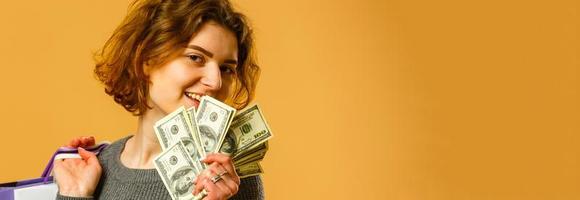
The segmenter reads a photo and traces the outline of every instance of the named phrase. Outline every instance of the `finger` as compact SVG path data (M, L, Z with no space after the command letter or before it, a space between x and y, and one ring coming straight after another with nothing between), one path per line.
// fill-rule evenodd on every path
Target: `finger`
M204 160L202 161L205 163L209 164L215 162L217 162L223 166L224 166L228 173L230 173L230 175L236 175L236 172L234 168L233 162L230 156L228 156L224 154L215 153L213 154L208 154Z
M209 166L213 166L215 163L217 167L216 169L220 169L218 171L214 171L214 173L219 174L223 174L223 172L227 172L228 173L223 175L225 175L232 180L236 184L236 188L240 183L240 179L235 170L232 162L228 162L230 163L226 165L216 162L214 162Z
M87 147L86 143L86 139L85 141L84 137L82 137L78 140L81 141L79 143L79 147Z
M205 199L222 199L224 198L220 198L220 190L212 181L208 179L204 179L202 182L202 184L205 189L208 193L208 194Z
M212 163L208 166L208 168L213 174L218 174L223 175L229 173L222 165L216 162Z
M84 136L80 138L80 142L79 146L84 147L89 147L95 145L95 141L94 137L90 136Z
M84 138L84 140L86 147L94 146L95 144L95 138L92 136L87 136L82 138Z
M75 138L70 141L69 142L67 145L67 147L75 148L79 146L80 142L80 139L79 138Z
M88 151L81 147L78 147L78 151L81 158L87 162L87 164L92 165L98 165L98 159L95 155L94 153Z
M195 183L195 187L193 193L194 195L198 195L202 190L203 188L203 184L201 184L201 180L204 180L199 176L195 179L197 180L193 183Z
M232 163L232 161L231 157L225 154L217 153L210 153L209 155L208 153L202 161L207 164L209 164L213 162L217 162L223 164Z
M229 175L229 174L222 165L215 163L214 162L211 166L210 170L211 169L214 175L215 174L221 175L222 180L215 183L219 186L227 187L227 189L231 194L232 195L236 193L237 193L239 185L239 177L236 181L236 178Z
M88 136L86 137L87 145L90 146L94 146L95 144L95 140L94 136Z
M217 162L212 162L206 170L210 173L205 173L204 176L203 181L208 180L219 189L213 193L217 193L217 197L219 197L219 199L223 199L228 198L237 192L238 188L238 184L229 176L227 171L222 165ZM220 175L220 179L214 182L213 182L212 178L216 177L216 176Z
M222 179L213 184L216 185L218 189L219 187L219 191L217 196L221 198L219 199L226 199L232 196L233 196L234 192L232 188L231 188L227 185L226 180ZM232 182L231 180L228 181Z
M196 182L196 186L194 191L194 195L196 195L204 189L202 182L206 180L209 180L209 177L213 176L209 173L212 173L206 169L207 170L203 170L198 176L195 181Z
M201 198L202 200L207 198L204 197L207 197L207 191L205 190L203 190L199 193L201 194L194 194L194 198L192 199L197 199Z
M213 184L217 186L218 189L219 187L219 191L213 192L218 194L219 199L225 199L230 197L234 195L237 191L237 185L226 173L219 177L221 178L215 182L212 181ZM224 172L223 168L220 172Z

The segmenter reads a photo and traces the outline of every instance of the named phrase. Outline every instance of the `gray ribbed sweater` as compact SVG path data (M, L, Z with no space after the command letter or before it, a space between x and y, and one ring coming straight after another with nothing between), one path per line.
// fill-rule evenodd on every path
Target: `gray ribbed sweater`
M171 198L162 181L155 169L131 169L124 166L120 160L120 155L124 147L126 142L131 136L121 139L113 143L100 153L98 157L103 170L101 177L93 198L89 198L67 197L58 195L56 200L87 200L100 199L107 200L111 199L134 200L162 200L166 199L170 200ZM245 199L251 200L255 199L264 200L264 194L262 182L260 176L253 176L241 179L238 193L230 199L240 200Z

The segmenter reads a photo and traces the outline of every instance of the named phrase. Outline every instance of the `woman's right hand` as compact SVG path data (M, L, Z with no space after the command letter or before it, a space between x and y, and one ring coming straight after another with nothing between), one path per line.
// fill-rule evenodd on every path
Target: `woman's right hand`
M67 147L78 148L78 151L81 158L71 159L63 159L55 160L53 169L54 177L59 189L59 194L63 196L80 197L91 197L93 194L99 181L102 171L101 167L95 154L84 149L83 147L87 147L95 145L95 138L91 136L89 137L84 137L76 138L70 141Z

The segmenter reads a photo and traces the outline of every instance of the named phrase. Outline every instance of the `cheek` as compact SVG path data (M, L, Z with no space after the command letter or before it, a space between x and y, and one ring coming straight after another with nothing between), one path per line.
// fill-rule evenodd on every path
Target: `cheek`
M222 79L222 87L221 87L218 95L218 99L223 100L221 101L229 100L233 94L230 92L233 91L234 86L233 81L232 81L229 79Z
M149 87L149 91L148 96L150 102L151 100L153 104L157 105L162 102L163 102L163 97L167 95L165 93L164 95L164 90L158 86L161 86L158 84L151 84Z
M163 109L168 109L167 107L174 103L175 99L181 96L182 92L179 88L175 86L174 80L165 79L163 80L157 80L153 82L149 86L149 92L148 96L150 101L152 101L153 106L159 107Z

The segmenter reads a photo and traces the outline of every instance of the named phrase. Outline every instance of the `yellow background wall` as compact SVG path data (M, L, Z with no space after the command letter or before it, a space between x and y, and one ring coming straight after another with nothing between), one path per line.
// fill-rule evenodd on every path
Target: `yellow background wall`
M250 17L256 30L259 58L263 71L257 97L275 134L263 166L266 172L263 176L268 199L399 199L403 200L524 199L580 199L580 131L578 41L578 1L509 1L501 0L479 1L444 0L437 1L401 0L304 0L282 1L260 0L236 0L235 4ZM55 1L4 1L0 7L0 128L0 182L37 177L52 152L71 138L82 135L95 135L97 139L113 141L135 131L136 120L108 97L92 75L93 62L90 53L98 50L124 16L129 1L110 0L88 1L71 0Z

